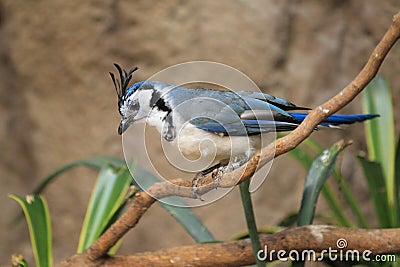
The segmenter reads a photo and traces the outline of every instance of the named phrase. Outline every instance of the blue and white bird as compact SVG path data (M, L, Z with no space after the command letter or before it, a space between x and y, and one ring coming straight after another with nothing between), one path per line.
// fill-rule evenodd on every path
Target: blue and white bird
M130 86L132 73L139 68L135 67L129 71L123 70L119 65L114 64L119 74L119 79L110 72L118 97L118 110L122 116L117 133L122 134L134 123L142 121L156 127L164 139L169 142L175 142L182 154L189 159L196 159L200 157L212 157L209 170L221 167L221 172L231 171L246 163L261 147L260 136L271 132L280 132L293 130L302 122L307 115L304 111L309 108L300 107L283 99L259 92L239 91L226 91L201 88L193 89L173 85L158 81L144 81L135 83ZM371 119L380 116L375 114L337 114L329 117L319 125L323 127L337 127L341 124L350 124ZM295 110L304 110L301 112L292 112ZM204 140L212 141L204 143Z

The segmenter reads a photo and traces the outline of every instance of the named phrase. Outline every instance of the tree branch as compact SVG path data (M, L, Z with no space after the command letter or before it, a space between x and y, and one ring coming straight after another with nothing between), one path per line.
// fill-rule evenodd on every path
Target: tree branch
M343 256L347 250L358 251L361 260L362 253L367 250L372 252L365 254L372 260L374 259L373 255L384 254L393 254L400 253L400 229L360 229L338 228L330 226L321 226L312 225L288 229L275 234L268 235L264 234L260 235L260 241L264 251L267 251L267 260L277 260L279 250L285 251L285 256L288 257L290 251L296 251L301 255L302 252L311 250L317 253L330 248L338 253L341 247L338 247L337 243L339 239L345 239L348 245L343 248ZM254 257L249 238L244 240L232 241L220 243L209 243L163 249L152 252L139 253L128 256L104 256L94 261L88 261L88 259L76 255L63 262L63 266L97 266L106 265L110 267L125 266L235 266L251 265L255 263ZM326 257L329 254L324 253Z
M224 174L218 187L231 187L251 177L256 170L259 164L262 166L274 158L283 154L293 149L309 136L320 122L342 108L353 100L366 86L375 76L388 53L400 36L400 12L394 16L391 25L372 53L364 67L351 83L346 86L343 90L323 104L312 110L302 123L292 132L286 136L277 140L264 148L258 153L244 166L232 172ZM180 179L155 184L149 188L148 193L144 192L137 193L127 211L90 247L82 254L73 256L73 257L84 258L87 263L94 262L104 258L108 250L126 233L137 224L140 218L155 201L157 199L172 195L191 198L194 198L191 182ZM214 188L212 173L199 182L199 193L203 194ZM228 253L225 247L223 250L214 250L211 258L215 258L217 252L222 253ZM116 263L124 261L119 257L113 257L108 260ZM359 239L361 245L367 243L367 238ZM241 243L243 251L251 248L243 243ZM297 246L305 243L304 239L307 236L301 236L302 240ZM203 257L202 253L197 253L197 257ZM128 260L136 256L129 256L125 258ZM70 266L66 259L64 266ZM193 257L191 264L195 264L196 261ZM134 262L137 267L139 262ZM196 249L191 252L196 253ZM179 255L184 254L180 251Z

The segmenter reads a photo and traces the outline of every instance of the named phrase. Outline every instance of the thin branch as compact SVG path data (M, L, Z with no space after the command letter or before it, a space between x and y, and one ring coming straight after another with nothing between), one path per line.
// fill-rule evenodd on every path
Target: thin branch
M347 250L358 251L360 261L364 251L372 251L364 253L369 259L374 260L374 255L383 254L396 254L400 253L400 229L360 229L338 228L330 226L317 226L313 225L288 229L275 234L268 235L264 234L260 235L260 241L264 251L268 251L266 260L277 260L279 250L285 251L286 258L292 250L300 254L304 251L313 251L317 253L330 248L338 253L342 247L344 256ZM105 265L110 267L125 266L205 266L241 266L254 264L255 260L249 238L244 240L232 241L220 243L209 243L163 249L152 252L139 253L128 256L109 256L100 258L93 262L85 261L78 254L61 263L65 266L87 266L84 264L89 264L92 266L101 266ZM341 246L338 248L338 240L342 241ZM347 242L347 246L343 246L343 242ZM290 255L296 255L293 251ZM283 254L279 254L280 260ZM326 257L329 254L324 253ZM316 255L317 258L321 255Z
M374 50L368 60L364 67L351 83L344 88L341 92L323 104L312 110L302 123L293 132L286 136L277 140L264 148L258 153L245 165L235 171L226 174L225 173L218 187L231 187L251 177L257 169L258 165L262 166L274 158L283 154L293 149L309 136L320 122L342 108L353 100L366 86L375 76L388 53L400 36L400 12L393 17L392 24ZM95 261L105 256L110 248L126 233L137 224L140 218L153 203L158 199L168 196L174 195L183 197L194 198L191 186L191 182L180 179L177 179L172 181L159 183L155 184L149 188L149 194L145 192L137 193L127 211L90 247L82 254L75 257L83 257L89 262ZM199 193L203 194L214 188L212 175L208 175L198 183L201 187ZM220 253L227 253L223 249ZM117 261L118 258L112 258Z
M313 130L320 122L341 109L351 102L372 80L376 75L385 58L393 46L400 37L400 11L393 17L392 24L373 51L364 67L354 79L354 80L336 95L323 104L312 110L302 123L293 132L286 136L277 140L275 143L275 156L271 151L274 147L274 145L267 146L261 151L266 154L261 160L261 164L264 164L273 158L283 154L293 149L297 146L311 134Z

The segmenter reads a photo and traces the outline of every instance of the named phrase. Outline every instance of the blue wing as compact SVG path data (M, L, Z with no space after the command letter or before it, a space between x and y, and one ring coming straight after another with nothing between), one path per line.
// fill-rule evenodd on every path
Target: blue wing
M221 106L217 103L210 103L203 105L199 100L198 104L195 99L192 100L193 106L197 106L198 116L190 120L190 123L201 129L219 134L235 136L251 135L255 135L263 133L279 131L287 131L295 129L299 123L294 117L289 114L286 110L301 109L306 109L295 105L282 99L274 97L270 95L253 92L239 91L240 92L222 91L206 90L204 91L196 91L196 97L210 97L214 100L220 101L223 105ZM216 110L215 114L211 113Z
M309 108L298 106L281 98L275 97L271 95L258 92L238 91L234 92L230 91L223 91L206 89L202 88L192 89L176 86L176 87L160 82L152 82L153 88L171 88L163 94L164 99L174 107L180 106L188 100L190 104L179 113L184 119L200 129L218 134L235 136L254 135L271 132L275 132L290 131L296 128L304 119L308 113L287 112L297 110L309 110ZM341 124L348 124L365 121L380 116L375 114L336 114L329 117L320 124L320 126L336 127Z
M267 94L257 93L252 92L240 91L239 94L247 104L248 104L254 109L248 108L237 113L238 117L234 120L230 116L228 120L224 116L220 115L218 120L216 120L204 117L191 120L192 124L201 129L219 134L235 136L250 135L256 135L264 133L290 131L295 129L305 118L309 114L305 113L287 112L293 110L305 110L309 108L299 107L283 99L277 98ZM357 122L361 122L380 116L376 114L334 114L320 123L319 126L330 127L336 127L342 124L351 124Z
M226 135L234 136L257 135L263 133L274 132L289 131L294 129L299 125L294 123L277 121L269 120L239 120L236 122L224 123L224 125L217 121L209 118L203 117L198 117L191 120L190 119L190 123L203 130L219 134Z

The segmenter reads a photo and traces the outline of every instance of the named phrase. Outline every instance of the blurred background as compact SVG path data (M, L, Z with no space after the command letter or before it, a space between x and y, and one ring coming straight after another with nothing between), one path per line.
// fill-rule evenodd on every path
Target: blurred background
M116 62L127 68L135 65L141 67L134 77L135 81L143 80L169 66L186 61L205 60L220 62L238 69L255 81L264 91L289 100L299 105L314 107L331 97L353 79L359 71L386 30L400 6L397 0L377 1L339 1L335 0L273 1L254 0L216 1L150 1L146 0L126 1L122 0L58 1L42 0L36 1L0 0L0 199L2 214L0 218L0 265L8 264L10 253L21 253L33 263L26 221L13 221L21 211L17 203L7 197L7 193L28 194L42 178L57 168L72 161L95 155L123 156L121 138L117 133L119 118L116 95L108 72L114 70L112 63ZM46 190L45 196L48 201L52 220L55 262L75 253L86 207L97 173L83 169L77 169L64 175ZM253 197L259 227L274 225L290 212L298 210L306 171L293 159L285 155L275 160L268 178ZM128 233L120 250L124 254L194 243L189 235L159 206L154 205L142 219L137 227ZM368 214L371 206L355 155L366 151L363 125L357 124L343 130L321 131L313 135L320 145L325 147L342 138L355 141L339 161L343 175L357 192L357 199L365 203L363 209ZM218 239L227 239L246 229L238 190L236 189L214 204L194 209ZM395 110L399 110L400 96L400 47L398 43L391 51L379 73L386 76L393 91ZM361 112L360 98L356 98L343 112ZM324 213L324 203L320 198L319 212ZM370 221L375 221L371 211Z

